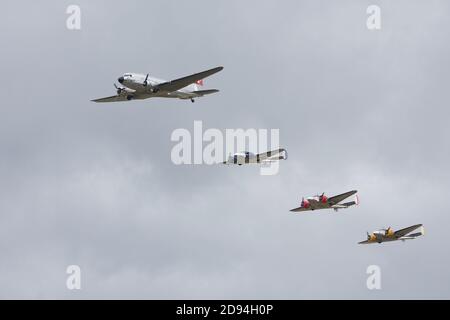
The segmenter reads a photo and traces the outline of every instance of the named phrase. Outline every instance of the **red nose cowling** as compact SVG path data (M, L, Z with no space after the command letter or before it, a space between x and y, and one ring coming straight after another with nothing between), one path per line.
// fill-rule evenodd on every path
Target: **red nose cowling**
M303 200L302 203L302 207L307 208L311 205L310 204L308 200Z

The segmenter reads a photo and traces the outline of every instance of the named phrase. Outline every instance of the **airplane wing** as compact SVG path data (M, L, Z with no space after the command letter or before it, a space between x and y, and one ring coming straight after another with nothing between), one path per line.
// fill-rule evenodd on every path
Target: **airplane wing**
M117 95L113 96L102 98L91 100L91 101L99 103L104 102L112 102L127 101L127 98L125 96L121 95Z
M363 241L357 243L359 244L367 244L371 243L367 240Z
M289 210L292 212L298 212L311 211L311 209L309 208L300 207L296 208Z
M418 224L396 231L395 231L394 235L397 237L402 237L408 234L418 228L422 226L422 224Z
M357 193L357 190L352 190L354 191L351 191L338 195L328 198L328 202L332 204L337 204L347 198Z
M286 153L286 150L282 148L279 149L270 151L263 153L258 154L256 155L258 164L260 161L264 161L274 156L283 152ZM285 157L278 156L280 157L276 158L279 160L283 159L287 159L287 153Z
M224 68L222 67L218 67L198 73L190 75L185 77L170 81L159 84L156 86L159 90L171 92L179 90L199 80L201 80L218 72L222 70Z

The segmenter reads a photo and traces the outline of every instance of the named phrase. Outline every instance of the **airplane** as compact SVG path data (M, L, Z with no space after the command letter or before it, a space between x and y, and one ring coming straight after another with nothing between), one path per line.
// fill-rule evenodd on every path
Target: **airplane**
M359 242L358 244L363 244L380 243L384 242L401 240L403 241L413 239L425 234L425 232L422 224L418 224L396 231L395 231L390 227L387 229L383 229L375 231L370 234L367 231L367 240ZM420 227L420 231L415 233L410 233Z
M230 154L227 160L222 163L228 165L232 164L236 164L240 166L244 164L266 164L280 160L286 160L288 156L286 150L282 148L270 151L264 153L256 154L247 151L233 154L233 155Z
M320 209L334 209L334 211L338 211L338 209L348 208L348 207L359 204L359 199L357 195L355 201L352 201L343 203L339 203L345 199L357 193L357 190L353 190L342 194L331 197L327 197L324 193L311 197L306 198L302 198L300 207L289 210L292 212L312 211Z
M197 98L220 91L216 89L203 90L199 90L199 86L203 86L203 79L216 73L222 70L222 66L194 74L174 80L167 81L151 77L147 74L127 73L118 78L119 83L124 86L118 86L114 84L117 94L114 96L91 100L98 103L105 102L114 102L136 100L141 100L154 97L189 99L193 102Z

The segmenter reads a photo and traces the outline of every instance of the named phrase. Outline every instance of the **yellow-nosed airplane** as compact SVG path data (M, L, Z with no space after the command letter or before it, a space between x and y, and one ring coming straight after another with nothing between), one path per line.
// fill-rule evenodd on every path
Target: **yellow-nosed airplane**
M395 231L390 227L387 229L383 229L372 232L371 234L367 233L367 240L359 242L359 244L381 243L384 242L402 240L402 241L414 239L424 234L424 229L422 224L418 224L396 231ZM420 232L410 233L419 228L420 228Z

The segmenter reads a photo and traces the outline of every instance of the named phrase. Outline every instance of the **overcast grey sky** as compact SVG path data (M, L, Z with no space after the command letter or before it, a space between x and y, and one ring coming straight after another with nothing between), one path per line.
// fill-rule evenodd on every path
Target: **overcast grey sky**
M449 248L450 214L447 198L450 184L449 115L450 30L449 1L233 1L76 1L5 1L0 21L2 49L0 64L2 96L0 124L0 298L376 298L450 298ZM261 176L257 167L202 166L174 166L170 160L172 130L179 128L193 129L193 120L202 120L205 128L231 128L280 129L281 144L290 152L276 176ZM205 88L220 88L221 92L192 102L156 99L119 104L93 104L90 99L114 94L113 83L124 72L142 72L169 80L219 65L226 69L205 81ZM289 212L305 196L323 192L331 195L358 188L361 206L338 212L295 215ZM367 231L389 226L400 228L423 222L428 234L415 241L366 246L357 245ZM82 290L70 292L66 287L66 266L78 264L82 271ZM82 11L81 31L69 31L66 27L66 7L77 3ZM375 264L382 268L382 291L366 289L366 267ZM382 30L368 31L366 8L373 3L381 7Z

